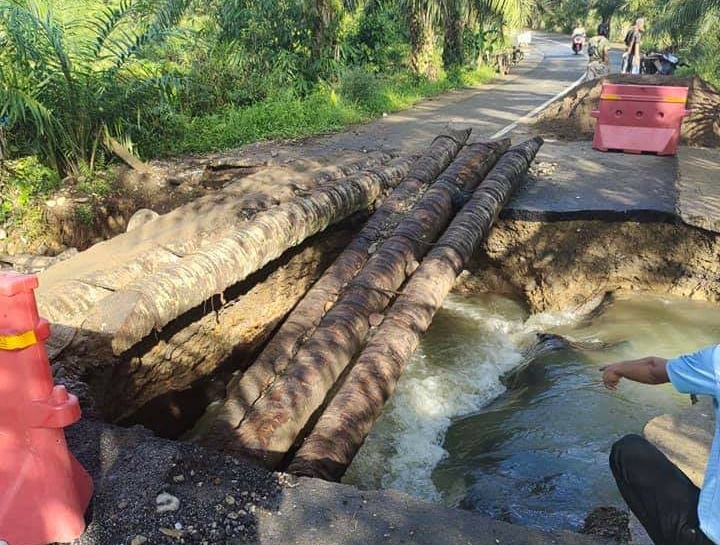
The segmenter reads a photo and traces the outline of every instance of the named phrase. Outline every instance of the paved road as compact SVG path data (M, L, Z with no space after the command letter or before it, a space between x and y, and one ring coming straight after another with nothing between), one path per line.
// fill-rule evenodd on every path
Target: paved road
M474 139L486 139L491 137L553 98L577 81L584 73L587 61L586 55L573 55L569 46L569 40L561 36L539 33L534 33L532 46L526 52L525 60L506 77L491 85L448 93L440 97L423 101L411 110L396 113L342 133L320 138L313 142L324 146L358 150L395 149L405 151L422 149L448 123L472 127Z

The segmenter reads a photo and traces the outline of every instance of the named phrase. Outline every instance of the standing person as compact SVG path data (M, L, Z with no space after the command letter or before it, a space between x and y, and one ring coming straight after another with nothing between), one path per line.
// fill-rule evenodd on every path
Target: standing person
M639 435L628 435L614 443L610 457L610 466L621 494L632 511L641 522L656 545L720 545L720 425L715 433L702 489L698 489L682 471L665 457L658 449ZM601 369L603 383L609 390L616 390L622 378L653 385L670 382L679 392L712 396L717 420L720 395L720 345L715 345L691 354L668 360L657 357L649 357L607 365Z
M626 34L624 38L625 50L622 56L622 64L621 73L626 74L630 73L631 65L631 48L633 41L633 37L638 29L634 23Z
M610 61L609 57L610 43L607 36L608 32L607 27L601 26L598 28L599 34L588 41L587 51L589 59L585 79L587 81L603 77L610 73Z
M631 36L629 48L629 60L630 72L633 74L640 74L641 58L641 44L645 26L644 18L638 18L635 25L634 30Z

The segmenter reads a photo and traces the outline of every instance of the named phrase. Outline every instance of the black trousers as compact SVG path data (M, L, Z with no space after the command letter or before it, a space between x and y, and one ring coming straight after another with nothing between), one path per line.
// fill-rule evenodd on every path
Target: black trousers
M700 489L691 482L687 476L653 445L639 435L628 435L616 442L613 446L610 458L610 466L620 491L628 506L643 525L656 545L715 545L700 531L697 511Z

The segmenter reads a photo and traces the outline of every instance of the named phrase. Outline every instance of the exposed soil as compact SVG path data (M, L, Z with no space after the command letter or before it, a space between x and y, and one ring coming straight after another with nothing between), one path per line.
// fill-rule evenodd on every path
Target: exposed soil
M609 292L621 290L666 293L688 298L720 302L720 241L717 235L680 224L588 221L538 222L505 220L498 222L481 254L477 256L470 269L471 273L460 280L455 288L460 291L486 291L506 294L524 301L533 312L577 308L592 300L600 300Z
M696 77L633 76L615 74L606 78L585 83L551 105L539 116L531 128L543 135L554 137L564 140L591 139L594 131L595 119L589 114L598 107L603 81L618 83L652 85L685 86L689 88L688 108L693 112L684 121L682 127L682 141L689 146L714 147L720 145L720 92L708 83Z

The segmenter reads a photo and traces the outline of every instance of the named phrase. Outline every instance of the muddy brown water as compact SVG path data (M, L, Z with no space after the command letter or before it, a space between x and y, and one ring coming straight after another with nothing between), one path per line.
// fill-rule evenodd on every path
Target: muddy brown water
M397 392L346 475L346 481L364 488L395 488L424 499L473 510L507 521L546 529L557 528L579 529L586 514L599 505L623 505L606 464L612 442L628 432L639 433L650 418L688 406L689 398L675 392L670 386L644 386L625 382L617 393L602 388L598 369L603 363L651 354L670 357L716 342L720 335L720 305L654 295L634 294L618 298L590 322L570 313L547 313L530 316L516 303L496 295L451 296L436 319L398 387ZM568 348L542 356L521 373L512 390L506 390L499 377L523 362L524 352L540 331L560 334L580 342L580 346L607 346L601 349Z

